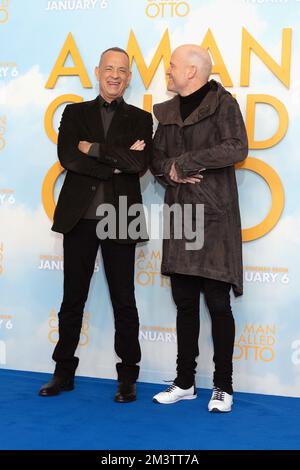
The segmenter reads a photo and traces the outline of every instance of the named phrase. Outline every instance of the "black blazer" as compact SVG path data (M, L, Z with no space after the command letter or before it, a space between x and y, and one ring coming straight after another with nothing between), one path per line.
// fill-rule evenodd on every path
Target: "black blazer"
M67 233L75 226L82 217L89 206L101 180L109 180L113 187L114 203L118 215L118 208L119 196L127 196L128 205L136 203L142 203L142 199L139 178L141 173L147 171L152 145L152 130L153 122L151 114L122 101L116 110L105 140L100 111L99 97L95 100L67 105L63 113L59 129L58 144L58 157L61 164L67 171L66 177L61 190L54 215L53 231ZM100 143L99 157L89 157L78 149L79 140ZM146 141L145 151L138 151L130 150L131 145L138 139ZM119 174L113 173L115 167L123 172Z

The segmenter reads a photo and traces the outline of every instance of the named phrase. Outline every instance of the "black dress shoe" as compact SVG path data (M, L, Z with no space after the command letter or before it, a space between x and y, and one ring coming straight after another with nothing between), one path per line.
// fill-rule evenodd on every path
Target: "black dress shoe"
M43 385L39 391L39 395L42 396L53 396L57 395L62 391L70 391L74 389L74 378L69 379L63 378L57 376L53 376L53 377L47 384Z
M114 399L117 402L122 403L126 403L131 402L136 400L136 384L134 383L128 383L120 382Z

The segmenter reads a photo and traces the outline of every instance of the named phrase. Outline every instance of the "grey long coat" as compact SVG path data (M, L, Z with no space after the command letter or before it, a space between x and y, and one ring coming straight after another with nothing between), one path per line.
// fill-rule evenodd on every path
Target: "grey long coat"
M204 204L204 244L202 249L190 251L186 249L186 239L174 239L171 232L171 239L163 241L162 273L166 275L177 273L200 276L231 283L235 294L240 296L243 292L241 224L234 165L247 157L248 150L247 137L243 120L237 101L216 81L210 80L211 88L199 107L183 122L180 113L178 95L168 101L154 106L154 113L159 122L155 136L151 171L166 188L165 203L169 205L176 203ZM168 176L171 166L174 161L180 178L202 170L203 179L200 184L175 184Z

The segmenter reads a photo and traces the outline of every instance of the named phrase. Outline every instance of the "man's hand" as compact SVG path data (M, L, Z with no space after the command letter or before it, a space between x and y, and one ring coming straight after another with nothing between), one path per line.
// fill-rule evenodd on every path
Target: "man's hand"
M145 140L137 140L130 148L131 150L135 150L140 151L144 150L144 149L146 145L144 141Z
M78 149L82 152L86 154L88 154L89 151L92 144L92 143L85 141L80 141L78 145Z
M189 177L183 178L179 178L175 167L175 163L173 161L169 175L170 179L175 182L178 183L184 184L188 183L193 184L200 183L203 178L203 176L199 174L200 175L196 175Z
M130 147L130 150L143 151L146 145L144 141L145 140L138 140ZM123 172L115 168L114 173L115 174L119 174Z

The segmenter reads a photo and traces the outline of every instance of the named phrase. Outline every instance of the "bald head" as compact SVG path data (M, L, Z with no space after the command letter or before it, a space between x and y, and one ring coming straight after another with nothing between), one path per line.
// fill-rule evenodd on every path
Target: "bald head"
M170 64L167 74L169 79L168 86L168 90L176 92L183 96L187 95L198 89L205 84L208 80L212 70L212 62L209 54L205 48L192 44L186 44L188 45L183 45L175 49L171 57Z
M211 74L212 66L212 62L209 54L207 50L199 46L191 44L192 45L184 45L179 47L172 53L178 55L181 59L183 61L188 65L193 66L197 69L197 75L202 77L206 82Z

